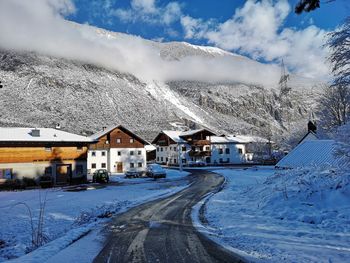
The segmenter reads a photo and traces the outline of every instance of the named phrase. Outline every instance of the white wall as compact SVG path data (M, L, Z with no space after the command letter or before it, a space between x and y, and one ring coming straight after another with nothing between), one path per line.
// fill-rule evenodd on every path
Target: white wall
M123 164L123 172L125 172L129 170L144 171L146 168L147 163L146 160L146 152L145 148L112 148L111 150L110 148L109 163L110 163L109 170L110 172L115 173L117 172L117 164L115 163L122 162ZM130 168L130 163L134 163L134 168ZM138 167L138 163L142 163L142 167ZM133 151L134 155L130 155L131 151ZM121 155L117 155L119 151ZM138 154L139 150L142 153Z
M222 159L223 163L238 164L245 163L245 158L246 148L244 144L212 144L211 146L212 150L211 163L214 164L220 164L220 159ZM230 149L228 154L226 154L226 148ZM240 148L242 150L242 154L238 153ZM222 154L218 153L221 151L218 149L222 149Z
M105 150L89 150L88 153L87 162L87 166L89 173L92 173L96 171L97 169L108 169L109 166L108 159L109 150ZM92 163L96 164L96 168L92 168ZM102 165L103 163L107 166L103 168ZM106 153L105 154L105 156L102 156L102 152ZM93 156L93 152L95 152L95 156Z

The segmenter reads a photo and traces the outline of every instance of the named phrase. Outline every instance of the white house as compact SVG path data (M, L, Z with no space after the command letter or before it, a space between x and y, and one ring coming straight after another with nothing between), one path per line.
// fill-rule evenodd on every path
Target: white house
M145 147L148 143L143 139L121 125L105 128L101 131L94 134L90 138L97 142L90 145L88 153L88 170L91 174L97 169L106 169L112 173L123 173L129 170L142 171L146 169L146 151Z
M170 165L178 165L180 160L183 165L189 165L198 162L204 162L207 164L239 164L246 163L252 160L257 148L256 144L261 144L265 145L269 142L264 139L256 137L239 135L221 136L217 136L209 130L204 129L184 131L161 131L153 141L156 146L156 162L158 163Z

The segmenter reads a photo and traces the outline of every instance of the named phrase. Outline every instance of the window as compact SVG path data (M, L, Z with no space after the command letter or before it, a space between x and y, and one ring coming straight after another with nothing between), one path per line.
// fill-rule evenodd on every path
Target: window
M139 149L138 154L139 155L143 154L142 153Z
M219 160L219 163L223 163L223 159L221 157Z
M226 162L229 163L230 163L230 158L227 158Z
M206 146L205 149L205 151L210 151L210 146Z
M138 165L138 167L142 167L143 166L141 162L139 162Z
M130 168L134 168L134 163L130 163Z
M184 145L182 148L183 153L185 150L186 152L186 147Z
M159 152L159 147L157 147L157 152Z
M177 163L177 159L174 159L174 163L176 164Z
M52 151L52 148L50 147L45 147L45 151L50 152Z
M118 156L121 156L121 152L119 150L117 153Z
M166 162L168 162L168 157L166 157Z
M159 157L157 157L157 162L159 162Z
M163 152L163 147L160 147L161 152Z
M106 168L106 163L102 163L101 166L101 168Z
M83 149L83 147L81 146L77 146L77 151L82 151Z
M92 163L91 166L92 169L96 169L96 163Z
M102 151L101 154L102 156L106 156L106 152L104 151Z
M96 152L94 151L92 151L91 154L91 156L95 157L96 156Z
M160 157L161 161L162 163L163 161L163 157Z
M218 149L219 154L223 154L223 149L219 148L221 149Z
M130 143L134 143L134 139L132 138L130 138Z
M225 151L226 154L230 154L230 149L228 148L226 148Z
M243 154L243 149L242 148L238 148L238 152L239 154Z
M134 155L134 151L130 151L130 154L131 156Z
M116 143L119 144L121 143L121 138L116 138Z
M45 176L52 176L52 167L45 167Z
M76 165L76 175L83 175L84 174L83 165Z

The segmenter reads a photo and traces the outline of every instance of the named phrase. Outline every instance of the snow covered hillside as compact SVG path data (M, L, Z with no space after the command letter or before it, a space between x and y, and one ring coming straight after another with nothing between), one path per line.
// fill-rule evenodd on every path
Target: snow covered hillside
M259 168L217 170L216 172L226 177L227 183L223 191L211 197L207 202L204 214L207 219L208 223L203 225L199 223L198 227L212 238L254 262L347 262L350 257L350 189L350 173L328 169L318 168L279 172L275 173L273 169L258 167ZM197 218L198 214L193 216Z
M91 230L95 228L97 224L104 222L114 214L122 212L129 208L150 200L172 194L185 188L188 182L185 177L189 173L173 170L167 170L167 178L155 181L149 178L131 179L124 179L118 176L110 178L115 182L106 186L95 184L89 186L87 190L79 191L71 187L35 190L17 191L0 191L0 261L19 257L32 250L31 237L32 233L29 213L24 203L30 208L33 218L34 227L37 227L40 208L40 201L46 199L43 234L49 243L34 251L25 258L19 258L17 262L33 262L33 257L39 262L44 262L51 257Z
M31 52L19 52L0 49L0 79L4 86L0 91L0 102L3 106L0 118L0 126L37 126L54 127L58 122L66 131L92 133L106 126L118 123L126 126L142 135L151 141L160 129L171 129L171 122L188 123L194 122L220 132L239 132L261 134L268 128L281 136L296 126L304 126L311 110L315 107L315 101L319 95L321 82L291 75L290 83L292 91L288 101L282 102L279 98L277 89L279 69L272 66L267 66L247 58L212 47L201 47L182 42L160 43L147 40L137 37L76 24L71 25L95 37L90 41L103 41L107 45L105 52L111 52L116 48L115 53L111 54L100 53L94 57L87 56L79 59L58 57ZM131 66L142 64L142 69Z

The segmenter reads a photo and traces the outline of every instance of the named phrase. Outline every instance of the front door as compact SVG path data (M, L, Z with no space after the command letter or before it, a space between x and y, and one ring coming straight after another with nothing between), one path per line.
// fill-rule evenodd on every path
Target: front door
M115 165L116 169L117 174L118 173L122 173L123 171L123 163L121 162L116 162L116 167Z
M56 184L64 184L68 182L71 178L72 174L71 164L57 164L56 167Z

